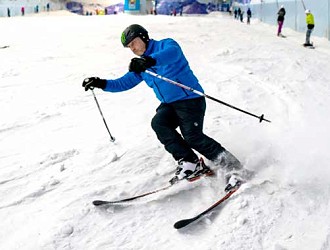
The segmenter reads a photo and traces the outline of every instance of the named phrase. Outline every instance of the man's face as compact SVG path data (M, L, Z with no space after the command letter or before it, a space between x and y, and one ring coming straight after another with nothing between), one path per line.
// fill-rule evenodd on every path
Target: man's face
M127 45L128 49L129 47L133 53L138 56L142 56L146 50L146 45L139 36L135 38Z

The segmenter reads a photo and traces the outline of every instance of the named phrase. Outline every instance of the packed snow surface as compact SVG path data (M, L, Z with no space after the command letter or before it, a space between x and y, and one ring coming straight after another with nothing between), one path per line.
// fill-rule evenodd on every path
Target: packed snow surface
M330 171L329 164L330 135L330 45L328 40L312 36L316 49L307 49L302 46L306 35L284 28L283 32L288 38L276 37L276 27L252 20L251 25L241 23L226 15L214 13L209 15L176 17L166 16L132 16L128 15L104 16L47 15L10 18L2 18L0 24L1 35L0 46L10 46L0 50L0 222L0 249L137 249L193 249L212 250L224 249L323 250L330 249ZM206 134L217 140L240 159L247 169L255 171L255 176L224 204L200 220L180 230L173 229L173 224L179 220L193 217L212 205L224 195L223 171L210 162L206 163L218 173L215 177L208 177L192 183L182 182L167 190L122 206L94 207L91 202L96 199L117 200L157 189L167 185L175 170L174 161L158 141L150 125L151 120L159 103L152 91L143 82L132 90L120 94L94 90L109 128L116 141L111 142L91 92L85 92L81 85L84 77L95 76L111 79L119 77L127 72L129 61L134 55L120 44L121 31L132 23L139 23L147 29L151 37L157 40L170 37L178 41L207 94L259 116L263 114L271 123L264 122L208 99L204 130Z

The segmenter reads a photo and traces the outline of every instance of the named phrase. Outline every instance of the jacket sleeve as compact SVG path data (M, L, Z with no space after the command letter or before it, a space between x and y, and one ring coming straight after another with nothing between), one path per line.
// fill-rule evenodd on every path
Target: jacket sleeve
M179 60L182 55L182 51L180 47L177 42L172 39L168 39L164 42L162 50L159 51L155 53L152 53L150 56L156 60L156 66L166 65L171 64Z
M141 76L138 74L132 72L128 72L123 76L117 79L111 80L107 80L107 83L105 88L104 91L113 92L120 92L128 90L134 87L140 83L143 80Z

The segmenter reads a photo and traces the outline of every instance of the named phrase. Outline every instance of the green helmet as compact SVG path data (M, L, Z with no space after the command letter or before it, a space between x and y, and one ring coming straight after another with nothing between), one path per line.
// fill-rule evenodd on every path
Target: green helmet
M127 47L130 42L137 37L140 37L145 44L147 45L149 41L149 38L147 30L141 26L137 24L133 24L129 26L122 32L121 39L121 41L124 47Z

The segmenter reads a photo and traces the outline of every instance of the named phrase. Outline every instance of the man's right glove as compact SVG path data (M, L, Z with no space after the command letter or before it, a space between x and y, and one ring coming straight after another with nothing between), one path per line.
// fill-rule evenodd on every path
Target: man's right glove
M143 57L139 58L136 57L132 59L129 65L129 70L130 72L134 72L139 74L139 73L143 72L149 68L156 65L156 60L151 57L147 56L141 56Z
M85 78L82 84L82 85L85 89L85 91L89 90L90 89L99 88L104 89L106 86L107 81L105 79L101 79L98 77L91 77L89 78Z

